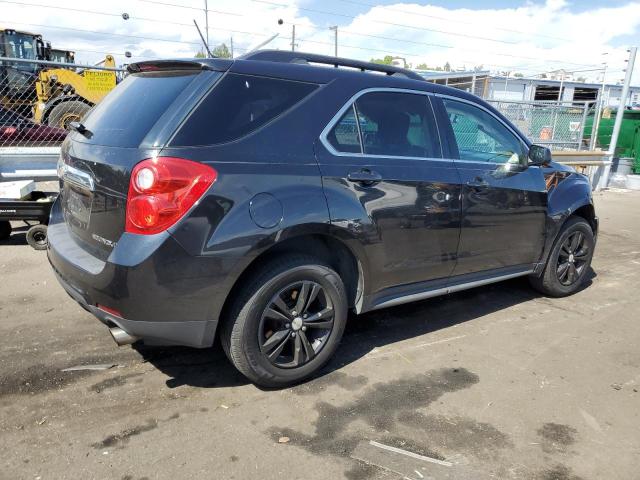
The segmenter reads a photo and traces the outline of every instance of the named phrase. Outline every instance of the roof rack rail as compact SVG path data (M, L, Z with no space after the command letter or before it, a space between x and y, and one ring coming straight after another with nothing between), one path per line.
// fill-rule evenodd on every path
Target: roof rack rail
M362 71L372 71L385 73L391 75L403 76L410 79L416 80L425 81L423 77L416 73L407 69L386 65L356 60L302 52L278 50L260 50L245 55L239 58L246 60L254 60L285 63L297 63L301 64L316 63L330 65L337 67L343 66L358 69Z

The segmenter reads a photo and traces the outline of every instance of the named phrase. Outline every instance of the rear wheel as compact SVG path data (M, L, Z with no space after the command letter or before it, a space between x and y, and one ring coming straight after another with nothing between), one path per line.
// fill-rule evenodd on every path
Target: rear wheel
M11 225L9 221L0 221L0 240L5 240L9 238L11 234L12 230L12 229Z
M72 122L81 122L83 118L92 107L87 104L77 100L72 100L68 101L64 101L54 106L49 115L47 122L49 126L56 127L67 130L69 130L69 124Z
M548 258L543 274L538 277L531 277L530 281L534 288L547 295L555 297L569 296L579 290L590 267L595 244L592 228L587 221L579 217L573 217L568 220L561 231Z
M298 255L282 258L265 266L243 290L230 310L230 314L222 325L221 342L227 355L236 368L252 381L266 387L284 386L299 382L313 374L329 360L335 351L342 336L347 319L347 302L344 285L336 272L313 257Z
M27 231L26 236L27 243L36 250L45 250L47 247L47 225L38 224L38 225L33 226Z

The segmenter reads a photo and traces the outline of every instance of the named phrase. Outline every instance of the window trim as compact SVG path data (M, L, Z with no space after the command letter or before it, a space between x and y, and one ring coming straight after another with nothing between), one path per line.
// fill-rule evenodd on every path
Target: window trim
M476 102L456 96L444 94L433 94L440 99L447 99L460 102L465 103L482 110L491 116L515 136L521 143L524 148L522 153L525 157L528 156L528 139L507 124L493 112L482 105ZM478 160L464 160L454 157L453 162L487 165L487 164L498 165L505 165L509 162L489 162ZM453 135L453 131L446 134L449 135ZM443 101L441 106L446 109ZM446 121L449 121L447 117Z
M383 87L374 87L361 90L352 96L338 111L331 119L322 131L319 137L320 141L325 148L331 155L341 157L376 158L422 160L439 161L453 163L453 159L444 158L442 146L442 140L438 123L438 117L429 98L435 95L431 92L427 92L418 90ZM441 157L421 157L368 154L364 153L364 147L358 119L357 109L355 106L356 101L362 96L369 93L376 93L378 92L416 94L425 96L427 98L434 122L439 144ZM361 153L341 152L336 150L328 141L327 136L350 107L354 108L354 112L356 116Z

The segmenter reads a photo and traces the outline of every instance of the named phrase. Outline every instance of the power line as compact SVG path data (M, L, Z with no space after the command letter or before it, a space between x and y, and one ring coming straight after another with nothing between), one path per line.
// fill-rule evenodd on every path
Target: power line
M487 51L481 50L457 47L450 45L394 38L345 30L341 30L341 34L366 37L417 45L421 45L439 48L456 49L472 52L485 53ZM0 0L0 3L7 3L44 8L54 8L71 11L116 17L120 17L120 14L67 7L63 7L5 0ZM155 0L137 0L141 2L186 9L204 11L204 9L185 5L181 5ZM177 25L192 28L192 24L142 17L129 17L136 20ZM220 30L228 32L257 36L267 36L268 34L221 28L215 28L209 27L210 31ZM494 55L520 59L539 60L539 57L524 56L498 52L493 52ZM376 52L389 53L389 50L349 45L342 45L347 48ZM581 66L591 66L591 65L552 59L547 59L547 62ZM209 9L207 11L228 15L244 17L249 16L240 13ZM281 6L288 6L266 0L248 0L255 2ZM329 43L315 40L306 40L310 43L333 45ZM325 29L308 25L300 25L307 28L320 31ZM159 41L169 41L164 39L145 37L147 39ZM396 52L403 55L419 56L415 54L404 52ZM129 36L133 38L145 38L138 36ZM331 12L322 12L328 14L334 14ZM111 34L115 36L123 34ZM336 13L335 15L344 16ZM350 18L356 17L346 16Z
M460 33L421 27L380 20L376 20L370 19L371 22L394 26L398 27L430 32L450 35L467 38L507 44L516 44L518 43L509 41ZM306 7L296 6L297 9L304 11L352 19L356 19L356 16L334 12L327 11L308 8ZM283 4L267 0L248 0L254 2L283 7L291 7L292 5Z
M380 7L390 11L394 11L411 15L440 20L455 23L470 25L477 25L477 23L454 19L417 12L412 12L405 10L383 5L377 5L360 1L352 0L337 0L344 3L348 3L358 5L372 7ZM523 35L565 41L570 41L570 39L541 34L532 35L518 30L492 26L492 29Z

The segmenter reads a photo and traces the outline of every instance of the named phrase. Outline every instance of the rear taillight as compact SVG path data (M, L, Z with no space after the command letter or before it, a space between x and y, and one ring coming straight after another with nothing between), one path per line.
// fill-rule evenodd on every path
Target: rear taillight
M155 234L165 230L174 224L195 204L215 181L217 177L216 170L204 164L174 157L158 157L151 159L143 160L134 167L131 176L127 201L126 223L125 232L140 234Z

